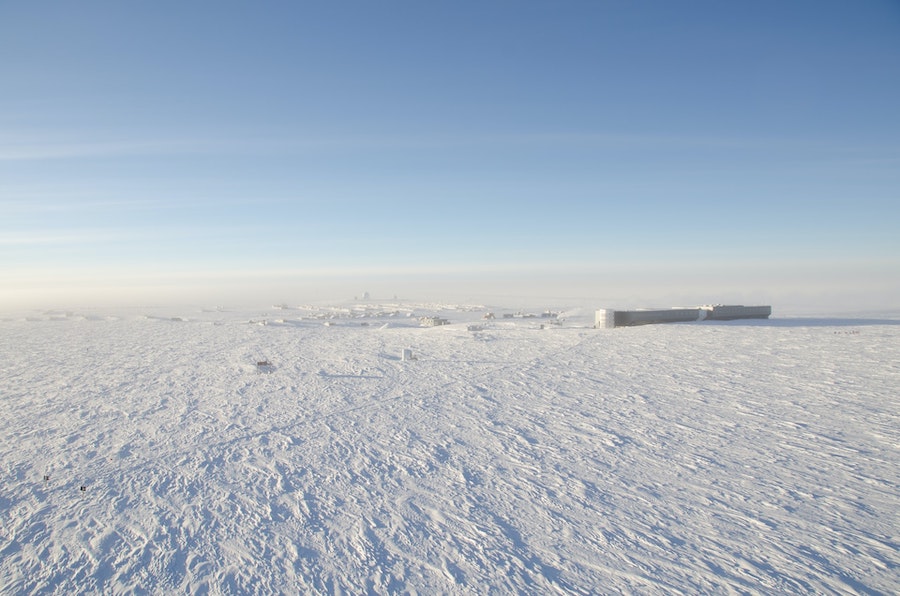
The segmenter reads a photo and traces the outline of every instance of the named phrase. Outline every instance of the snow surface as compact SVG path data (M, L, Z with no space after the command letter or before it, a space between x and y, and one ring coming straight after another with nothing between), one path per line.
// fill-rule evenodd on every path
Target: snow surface
M891 594L900 590L900 472L900 320L787 319L663 325L607 330L591 329L593 312L576 313L557 326L542 318L502 318L500 308L396 303L231 311L33 313L0 319L0 589L4 593L542 593ZM423 314L449 318L452 324L432 329L417 326ZM495 321L480 320L487 309L498 313ZM417 360L399 359L407 347Z

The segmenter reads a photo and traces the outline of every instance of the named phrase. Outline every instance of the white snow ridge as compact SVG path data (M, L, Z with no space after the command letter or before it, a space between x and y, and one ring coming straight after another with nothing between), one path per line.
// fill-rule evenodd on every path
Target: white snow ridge
M900 452L900 321L892 319L791 319L694 323L598 330L586 319L543 325L540 317L480 318L489 308L400 305L378 309L279 309L266 312L182 311L171 313L42 313L0 321L0 593L271 594L285 593L532 594L891 594L900 591ZM419 316L447 318L449 325L419 327Z

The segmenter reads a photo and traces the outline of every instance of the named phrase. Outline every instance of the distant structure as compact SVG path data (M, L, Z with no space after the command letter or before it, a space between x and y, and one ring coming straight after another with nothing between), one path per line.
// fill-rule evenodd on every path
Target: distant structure
M446 325L451 324L449 320L436 316L428 316L419 318L421 326L429 327L433 327Z
M705 305L700 307L690 308L677 308L654 310L642 310L621 311L606 309L597 310L595 314L595 328L608 328L634 326L638 325L711 320L766 319L771 315L771 306L715 305Z

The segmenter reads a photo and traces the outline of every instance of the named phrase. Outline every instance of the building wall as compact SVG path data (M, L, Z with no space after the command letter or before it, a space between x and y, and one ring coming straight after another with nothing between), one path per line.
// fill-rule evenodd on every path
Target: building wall
M771 315L771 306L753 306L731 305L715 305L706 317L713 320L732 320L737 319L760 318L765 319Z
M616 311L615 316L615 324L617 327L622 326L633 326L647 324L696 321L700 316L700 309L676 309L654 310L622 311Z
M595 316L595 328L615 328L615 310L607 309L601 309L596 311Z
M771 314L771 306L712 305L695 308L680 308L652 310L617 311L609 309L600 309L595 312L595 328L606 328L678 322L689 322L707 319L712 320L727 320L756 318L761 319L768 318Z

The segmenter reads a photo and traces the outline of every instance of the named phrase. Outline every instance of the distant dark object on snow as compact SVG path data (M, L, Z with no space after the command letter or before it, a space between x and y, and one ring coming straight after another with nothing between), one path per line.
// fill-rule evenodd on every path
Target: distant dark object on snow
M712 320L763 319L767 319L771 314L771 306L715 305L705 305L694 308L676 308L656 310L645 310L619 311L607 309L597 310L595 314L595 328L609 328L650 324Z

